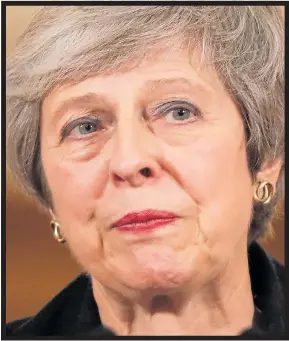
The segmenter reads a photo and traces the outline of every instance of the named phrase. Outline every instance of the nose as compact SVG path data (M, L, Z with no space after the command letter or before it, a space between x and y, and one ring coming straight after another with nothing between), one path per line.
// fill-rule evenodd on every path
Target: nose
M158 142L152 131L144 124L140 122L130 122L126 121L122 127L118 126L117 130L114 148L110 162L110 176L116 185L129 185L135 187L142 186L142 185L159 177L161 172L161 167L160 163L161 155L161 150Z

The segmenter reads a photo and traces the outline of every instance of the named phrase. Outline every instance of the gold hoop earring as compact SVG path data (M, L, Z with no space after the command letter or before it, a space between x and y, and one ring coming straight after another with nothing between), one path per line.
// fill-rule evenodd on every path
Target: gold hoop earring
M254 199L258 202L264 204L269 204L273 197L274 193L274 187L271 182L267 181L257 181L255 184L255 188Z
M52 229L54 238L60 243L65 243L65 240L63 236L61 235L60 230L60 225L56 220L52 220L50 224L50 225Z

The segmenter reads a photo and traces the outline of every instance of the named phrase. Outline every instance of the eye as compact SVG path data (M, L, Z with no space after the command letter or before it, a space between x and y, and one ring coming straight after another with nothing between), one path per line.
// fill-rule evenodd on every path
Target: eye
M197 107L193 104L186 101L182 101L178 100L180 101L173 101L162 104L157 106L156 111L153 116L156 118L162 117L167 121L173 123L177 123L179 122L184 124L188 122L194 121L197 117L201 116L201 113Z
M66 138L72 138L79 139L87 137L90 135L95 134L93 133L103 131L104 127L101 120L97 118L90 118L84 117L68 123L62 130L61 135L61 140L64 140Z
M84 123L77 126L77 127L73 129L71 133L73 133L75 131L76 134L85 135L95 132L97 129L95 124L91 123Z
M177 108L172 110L166 115L166 119L169 121L184 121L189 119L192 117L193 113L189 110L185 108Z
M86 137L84 136L90 135L98 131L102 130L103 126L102 128L101 122L98 121L94 122L88 121L86 122L80 123L74 126L71 130L69 134L70 137L79 138Z

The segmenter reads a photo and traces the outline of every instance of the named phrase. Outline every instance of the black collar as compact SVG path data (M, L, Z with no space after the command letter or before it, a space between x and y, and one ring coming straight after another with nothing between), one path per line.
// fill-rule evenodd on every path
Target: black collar
M252 243L248 250L248 256L252 290L255 306L255 313L253 325L251 329L244 332L244 336L248 335L273 336L282 335L285 333L284 320L284 297L283 292L284 268L278 263L265 253L263 249L256 243ZM97 332L100 332L99 326L101 326L100 318L97 307L93 298L90 279L88 279L88 287L81 311L78 327L85 335L89 324L90 333L93 335L95 326L98 326Z
M284 317L285 313L284 304L284 267L282 266L268 255L265 252L257 243L252 243L248 250L249 270L250 268L251 286L256 310L254 322L251 331L261 334L274 336L277 335L285 335Z

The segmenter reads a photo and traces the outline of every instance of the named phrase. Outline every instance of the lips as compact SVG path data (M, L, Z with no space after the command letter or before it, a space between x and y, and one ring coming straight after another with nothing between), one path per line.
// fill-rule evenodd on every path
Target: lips
M146 210L147 211L135 212L126 215L114 223L113 226L115 228L122 231L127 231L138 232L151 230L168 224L178 218L180 217L171 212L166 211Z

